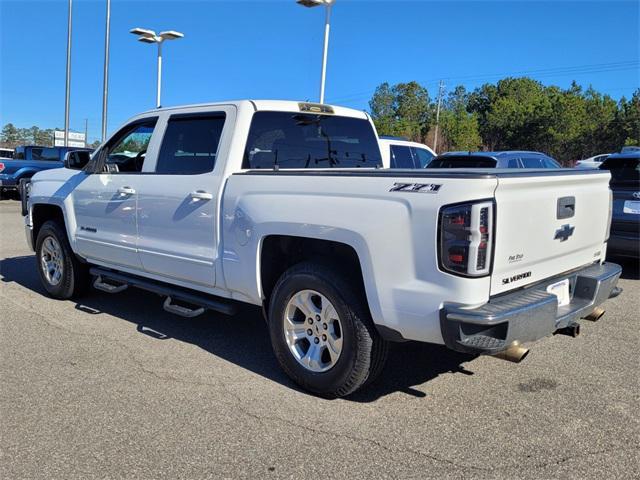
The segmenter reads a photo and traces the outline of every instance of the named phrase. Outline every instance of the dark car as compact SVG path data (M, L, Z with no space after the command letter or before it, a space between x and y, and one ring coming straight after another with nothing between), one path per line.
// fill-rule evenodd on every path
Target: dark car
M625 153L611 154L599 168L603 170L609 170L611 174L610 186L613 193L613 204L611 230L608 245L608 253L614 256L620 256L640 258L640 151L632 151Z
M44 170L63 167L64 158L67 152L80 150L83 151L93 151L89 148L65 147L20 146L19 146L15 148L13 159L4 159L0 160L0 194L18 191L21 181L27 181L37 172Z
M560 164L552 158L540 152L522 151L499 151L497 152L450 152L442 154L431 161L425 168L539 168L561 168Z

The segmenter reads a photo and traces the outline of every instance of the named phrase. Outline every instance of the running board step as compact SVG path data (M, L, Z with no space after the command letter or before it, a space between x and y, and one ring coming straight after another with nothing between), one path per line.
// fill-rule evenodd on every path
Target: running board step
M95 280L93 284L94 288L109 293L118 293L128 288L128 284L122 283L119 285L115 285L108 283L104 281L101 275L98 275Z
M203 293L168 285L163 283L133 275L116 272L93 266L90 270L90 274L98 277L96 281L100 280L99 285L118 288L123 285L133 287L152 292L167 298L164 303L164 309L169 312L186 317L192 317L203 313L205 309L214 311L229 315L233 315L237 312L237 308L234 304ZM200 308L193 309L173 303L175 301L195 306ZM119 284L115 286L104 282L110 281ZM108 293L116 293L111 289ZM95 287L101 290L103 288Z
M163 306L164 310L170 313L189 318L195 317L204 313L205 309L202 307L195 309L191 309L187 307L171 303L173 298L169 295L165 300Z

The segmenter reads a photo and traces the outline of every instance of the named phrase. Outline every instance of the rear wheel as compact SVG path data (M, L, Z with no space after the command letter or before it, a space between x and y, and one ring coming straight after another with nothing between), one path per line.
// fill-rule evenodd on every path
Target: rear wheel
M37 266L43 286L52 297L60 299L68 299L86 292L90 279L87 266L80 262L76 257L71 248L64 230L60 224L54 221L46 221L39 230L36 242L36 254Z
M352 393L363 385L372 381L381 370L387 353L387 344L378 334L371 320L364 295L355 289L335 267L319 263L304 262L293 267L284 273L277 283L273 293L269 311L269 325L272 344L277 358L283 369L293 380L304 388L325 397L340 397Z

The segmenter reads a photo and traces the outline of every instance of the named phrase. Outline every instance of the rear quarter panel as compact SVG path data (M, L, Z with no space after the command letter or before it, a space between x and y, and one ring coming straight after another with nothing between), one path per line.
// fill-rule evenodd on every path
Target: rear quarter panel
M490 285L490 278L467 279L440 272L437 261L437 220L441 205L469 200L492 198L497 182L496 178L466 179L395 176L389 171L381 174L372 173L354 176L309 173L237 174L229 178L223 198L223 270L227 288L259 305L263 297L260 279L260 252L262 240L269 235L287 235L336 241L352 246L357 253L363 274L367 298L374 322L398 331L407 339L442 343L439 322L439 312L443 302L457 302L479 306L488 300ZM437 194L388 191L397 182L435 183L443 185Z

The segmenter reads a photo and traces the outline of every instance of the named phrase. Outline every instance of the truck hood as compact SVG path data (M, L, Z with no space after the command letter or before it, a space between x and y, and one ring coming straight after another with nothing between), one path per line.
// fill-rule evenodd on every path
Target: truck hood
M77 170L73 170L62 167L63 168L58 168L45 170L35 173L32 178L32 182L50 181L63 183L72 177L80 172Z

